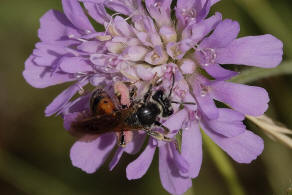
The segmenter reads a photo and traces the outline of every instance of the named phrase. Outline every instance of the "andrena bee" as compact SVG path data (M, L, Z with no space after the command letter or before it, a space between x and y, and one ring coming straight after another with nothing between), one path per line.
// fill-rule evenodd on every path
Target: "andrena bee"
M160 117L167 117L173 114L170 98L172 87L168 96L164 91L160 89L154 92L153 91L153 86L157 85L156 80L150 84L148 89L142 98L135 100L136 88L133 88L129 93L129 98L128 105L123 104L122 106L115 106L114 102L104 90L100 88L96 89L92 94L90 102L90 113L86 116L80 116L76 121L72 122L70 131L72 135L82 138L83 137L97 137L102 134L109 132L117 132L120 134L119 139L119 146L126 146L125 136L125 132L140 130L144 130L149 135L159 140L166 141L173 141L168 137L164 135L170 132L168 128L164 126L158 121ZM156 126L163 127L165 134L152 130ZM121 100L128 95L118 94L116 96Z

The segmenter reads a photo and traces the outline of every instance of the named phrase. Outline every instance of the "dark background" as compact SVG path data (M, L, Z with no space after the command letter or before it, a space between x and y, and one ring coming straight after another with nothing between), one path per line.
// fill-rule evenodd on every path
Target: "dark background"
M94 174L89 175L72 166L69 157L69 151L74 139L63 129L62 120L58 117L45 118L44 109L67 85L54 86L44 89L36 89L27 84L22 77L22 72L24 68L24 62L34 48L34 44L38 41L37 32L40 16L50 9L56 9L61 10L61 0L0 0L0 129L0 194L53 194L86 194L90 195L94 194L147 195L162 195L167 193L161 186L158 171L158 162L156 156L148 172L142 179L134 181L127 181L125 174L126 165L137 156L123 156L119 164L112 172L108 171L108 162ZM223 0L211 9L222 12L224 17L239 21L241 25L241 32L240 36L270 33L283 40L285 47L285 55L284 60L288 61L292 55L292 5L291 0ZM252 127L253 131L265 138L265 150L260 157L249 165L238 164L232 161L233 165L246 194L252 195L265 194L287 194L287 190L292 187L292 152L286 147L270 139L259 129ZM285 124L288 128L292 128L292 76L278 76L264 79L252 84L263 86L269 91L271 100L269 114L273 118ZM204 158L200 174L193 182L193 188L188 194L220 195L229 193L225 181L206 151L206 145L203 145L204 151Z

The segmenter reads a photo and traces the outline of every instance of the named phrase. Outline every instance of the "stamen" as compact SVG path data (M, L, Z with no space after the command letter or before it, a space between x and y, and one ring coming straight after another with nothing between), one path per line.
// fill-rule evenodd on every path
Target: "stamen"
M195 112L194 110L194 115L196 120L200 120L201 118L201 117L200 113L196 110Z
M90 30L86 30L85 33L88 34L92 33L92 31Z
M154 2L154 7L156 7L157 8L161 6L161 2L156 2L155 4Z
M204 66L208 66L214 64L217 56L215 50L212 48L205 48L202 50L200 50L203 54L205 58L205 62L203 64Z
M192 9L188 10L184 8L182 9L181 10L182 15L186 21L191 20L195 20L197 15L197 11L194 9Z
M87 40L82 38L78 38L73 34L69 34L68 37L69 39L73 39L77 40L81 42L87 42Z
M160 57L157 53L153 53L152 57L151 55L151 60L154 61L156 60Z
M208 93L209 90L208 87L204 86L201 87L201 92L200 93L201 97L205 97Z
M106 26L105 30L104 35L106 35L109 29L113 22L115 16L122 15L121 13L116 13L112 15L111 14L111 18L109 22ZM123 20L127 21L134 16L136 12L135 12L129 16Z

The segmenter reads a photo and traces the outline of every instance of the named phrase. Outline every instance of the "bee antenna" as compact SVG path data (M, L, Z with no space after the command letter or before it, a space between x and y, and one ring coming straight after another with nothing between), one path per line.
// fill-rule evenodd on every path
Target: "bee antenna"
M175 101L171 101L171 103L179 104L184 105L184 104L193 105L198 105L194 102L181 102Z
M172 94L173 89L175 82L175 77L173 71L172 73L172 84L169 95L168 94L168 99Z

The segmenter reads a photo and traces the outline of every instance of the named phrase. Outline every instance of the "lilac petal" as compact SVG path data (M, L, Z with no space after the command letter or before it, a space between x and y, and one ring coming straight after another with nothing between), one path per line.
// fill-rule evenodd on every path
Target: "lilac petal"
M202 113L210 119L215 119L217 118L219 113L217 108L211 96L210 95L209 91L204 84L200 84L199 81L196 80L193 86L193 91L196 98L196 100L200 109ZM200 86L201 85L203 86Z
M262 152L264 148L264 143L262 139L261 138L250 131L246 131L243 133L237 136L229 138L220 135L215 133L201 124L203 129L210 138L220 147L234 160L240 163L250 163L251 161L256 159Z
M240 84L231 83L229 82L220 81L218 82L214 82L209 86L213 89L211 89L212 96L217 100L223 102L227 104L236 110L244 114L246 114L254 116L259 116L261 115L267 110L268 106L269 98L268 94L264 88L251 86Z
M39 38L40 36L41 41L45 41L47 42L65 39L67 39L67 28L74 28L71 23L66 17L64 14L58 11L54 10L51 10L41 17L40 22L40 28L38 32Z
M222 122L214 120L215 121L208 121L208 124L207 124L211 130L212 129L215 132L226 137L233 137L245 132L246 131L245 126L243 123L232 123Z
M245 117L244 114L241 113L233 110L232 109L224 108L220 108L219 111L219 116L217 120L223 122L230 122L243 121Z
M234 71L232 71L225 69L218 64L211 64L207 66L202 66L206 71L209 74L214 78L217 80L228 80L233 77L237 75L238 73Z
M143 80L151 80L153 77L154 73L151 71L154 70L150 67L146 65L136 65L135 68L136 72L140 79L141 78Z
M91 142L83 142L79 141L75 142L70 151L70 156L73 166L77 167L90 174L93 173L103 164L113 148L114 148L116 140L115 136L112 132L111 134L106 134L102 135L95 140Z
M177 3L176 12L176 16L178 24L178 30L181 31L193 20L194 20L198 19L196 18L197 10L201 8L202 7L201 0L178 0ZM196 20L195 22L197 22Z
M195 71L196 65L194 61L190 59L184 59L184 61L183 59L180 67L182 71L183 74L191 74Z
M120 147L116 150L116 152L109 165L109 170L112 171L116 166L121 158L124 151L124 148Z
M50 116L57 112L61 109L62 109L65 104L69 102L69 101L80 89L82 87L88 83L86 80L85 82L79 83L77 83L69 87L60 94L47 106L45 110L45 114L46 116Z
M148 52L148 49L144 48L146 47L140 46L132 46L128 47L124 50L122 56L123 54L123 59L131 61L143 61L145 56Z
M63 119L64 119L63 125L65 129L69 131L71 127L71 123L77 119L77 118L80 114L79 112L75 112L73 113L69 113L64 115Z
M132 37L134 36L134 32L132 31L131 27L124 18L120 17L121 16L116 16L114 19L115 31L116 29L119 33L120 34L124 37Z
M188 160L187 162L185 158L184 160L184 158L179 152L176 148L175 144L173 143L175 142L171 142L170 144L169 142L171 152L173 156L173 160L177 168L180 175L184 177L188 177L189 170L190 164L189 166Z
M58 65L59 61L60 58L65 55L70 53L66 46L60 45L55 45L56 41L49 43L40 42L36 44L36 49L33 50L33 55L35 56L33 60L37 65L42 66L49 66L53 67Z
M23 72L23 76L28 83L34 87L39 88L44 88L50 86L67 82L75 80L75 78L70 75L71 74L57 72L53 73L52 72L50 67L45 67L36 65L33 61L34 57L32 54L26 61L25 64L25 69Z
M64 72L71 73L79 73L88 72L93 70L92 68L83 58L79 57L63 57L60 63L60 67Z
M132 162L127 166L126 171L127 177L129 180L138 179L145 175L147 171L151 164L156 148L152 143L152 139L149 139L149 142L145 149L139 156L136 160Z
M231 19L226 19L224 20L216 26L216 28L214 31L208 38L204 39L200 45L200 47L205 48L223 48L228 46L232 41L236 39L240 30L240 26L239 26L238 22L230 20Z
M235 40L229 45L225 48L221 48L216 50L217 58L217 62L221 64L238 64L251 66L255 66L265 68L272 68L280 64L282 60L283 50L283 43L278 39L271 35L264 35L260 36L252 36L240 38Z
M157 23L160 27L163 26L171 26L172 24L170 18L170 6L172 2L172 0L165 0L161 1L153 0L145 0L146 7L148 11L152 18L154 18Z
M84 42L76 47L78 48L78 49L87 53L94 54L92 53L97 53L98 51L102 52L103 50L104 45L97 41L88 41Z
M166 144L160 147L159 148L159 169L160 177L162 185L169 193L173 194L177 194L179 195L184 193L185 192L191 187L192 183L191 179L183 177L179 174L173 158L171 157L169 144Z
M78 1L74 0L62 0L63 9L65 14L72 24L81 30L85 31L85 32L89 31L91 32L95 32L95 31L89 20L85 14L81 6Z
M129 143L128 143L124 149L125 152L129 154L135 154L140 151L140 150L142 147L144 143L146 138L145 133L136 132L138 133L134 133L133 138L133 140Z
M191 39L197 43L197 42L201 40L213 30L222 19L222 15L221 14L217 12L214 16L211 16L211 17L207 19L202 21L203 22L193 24L191 27L192 28L192 32Z
M214 119L218 117L218 109L215 104L213 100L209 94L204 94L206 95L200 95L196 96L196 99L199 105L200 109L204 114L205 115L210 119Z
M199 127L199 125L193 121L189 127L183 130L182 138L181 153L182 157L187 161L190 167L189 168L189 177L194 178L198 176L201 167L202 161L202 139Z
M246 128L242 121L244 120L244 115L238 112L231 109L226 109L223 108L219 109L219 116L217 119L213 120L204 120L207 127L208 127L217 133L227 137L233 137L238 135L246 131Z
M84 2L84 6L88 11L89 15L97 22L101 24L104 24L105 22L109 22L111 17L106 11L103 5L91 2Z
M183 123L188 116L188 113L186 109L184 109L172 115L168 118L166 122L163 123L164 126L168 127L170 131L172 131L179 130L182 126Z
M129 1L126 3L122 1L124 0L112 0L110 1L105 1L105 5L109 8L117 12L118 13L119 13L129 16L133 13L134 9L133 11L133 2L132 0L130 4Z
M90 103L91 93L88 93L84 95L79 97L74 100L70 102L64 106L65 108L64 112L67 112L64 114L78 112L86 111L84 112L89 112L90 108Z

